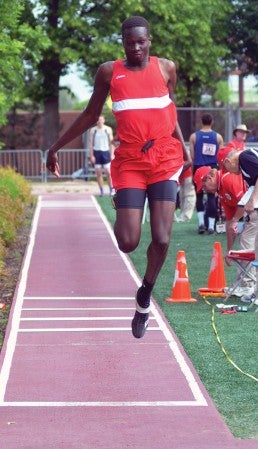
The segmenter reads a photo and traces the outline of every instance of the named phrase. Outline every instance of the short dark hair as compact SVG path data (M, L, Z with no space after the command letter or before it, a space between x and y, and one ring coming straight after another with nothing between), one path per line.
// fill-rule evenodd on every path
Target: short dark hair
M207 113L206 113L202 115L201 120L204 126L205 125L211 125L212 121L213 123L213 118L211 114Z
M150 32L150 29L148 21L143 17L141 16L132 16L128 18L123 21L121 29L122 33L122 36L124 36L126 30L130 28L137 27L142 27L146 28L149 36Z

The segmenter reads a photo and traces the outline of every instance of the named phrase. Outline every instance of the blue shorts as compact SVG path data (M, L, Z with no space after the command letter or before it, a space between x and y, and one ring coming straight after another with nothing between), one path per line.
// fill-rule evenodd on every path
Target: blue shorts
M111 162L110 151L108 151L94 150L95 164L95 165L104 166L110 163Z

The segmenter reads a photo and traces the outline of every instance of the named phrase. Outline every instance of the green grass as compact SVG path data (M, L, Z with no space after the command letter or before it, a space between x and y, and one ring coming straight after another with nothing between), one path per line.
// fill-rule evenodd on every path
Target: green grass
M161 308L194 365L201 379L214 403L235 437L242 438L258 438L257 420L258 416L258 383L254 380L237 370L228 360L221 349L212 326L211 318L212 307L197 294L198 288L207 286L214 241L220 241L224 251L226 247L226 234L212 235L197 235L197 219L195 214L190 223L174 223L173 228L170 248L167 259L161 271L154 289L153 295ZM215 323L218 334L229 358L243 371L258 378L258 331L258 313L254 313L254 308L247 313L239 313L232 315L225 315L215 312ZM190 285L193 297L198 299L198 303L168 303L165 299L170 297L174 278L176 259L178 250L185 250ZM130 255L131 259L139 274L143 276L146 264L146 250L150 241L149 223L147 221L142 227L142 237L139 247ZM111 208L110 199L105 197L98 200L109 221L113 224L115 217L115 211ZM228 285L233 281L237 268L224 266ZM222 298L208 298L211 305L222 302ZM237 298L229 302L243 305Z

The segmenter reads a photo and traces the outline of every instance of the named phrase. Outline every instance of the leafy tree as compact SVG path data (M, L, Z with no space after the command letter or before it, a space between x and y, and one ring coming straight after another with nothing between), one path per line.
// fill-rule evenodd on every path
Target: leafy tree
M174 60L178 68L177 104L183 106L189 106L200 103L201 95L209 90L213 91L216 87L216 83L224 70L223 59L229 51L225 41L227 30L223 25L228 13L232 10L229 0L217 0L214 4L213 0L186 0L179 2L175 0L151 0L153 1L144 0L140 2L134 2L134 9L133 14L141 14L148 19L151 25L152 42L151 53ZM92 58L86 60L84 55L81 60L87 67L89 80L93 75L101 61L114 58L114 54L117 54L117 41L122 42L118 34L120 27L120 19L116 24L116 32L99 40L92 45L90 54ZM119 54L123 55L121 49Z
M22 54L24 47L23 43L12 37L12 32L17 28L18 20L22 7L22 0L13 0L11 8L9 3L4 0L0 0L0 15L1 19L0 24L0 124L3 125L6 121L6 114L18 98L21 92L23 85L21 54Z
M220 105L224 106L228 104L230 100L230 91L229 87L228 80L224 80L222 79L217 82L216 87L214 94L214 97L215 101L219 103L219 105Z
M227 31L223 28L222 23L228 13L230 6L227 0L196 0L161 2L157 0L152 0L152 2L146 2L146 11L151 22L155 19L156 24L152 31L153 37L153 48L154 52L175 61L177 65L178 82L176 98L178 105L185 106L189 106L199 104L202 94L210 90L214 89L219 75L223 71L222 58L226 55L228 50L225 44L217 39L218 33L225 36Z
M82 68L86 69L86 79L91 82L98 66L101 62L118 58L123 56L120 32L121 22L130 15L144 15L152 25L153 42L152 47L152 53L175 60L178 66L178 73L177 104L186 105L198 102L202 93L206 88L214 85L215 81L214 73L218 72L220 68L219 60L224 56L227 50L221 42L216 42L214 30L228 11L228 1L218 0L214 6L212 0L189 0L181 2L174 0L154 0L150 2L146 0L114 0L110 1L98 0L92 2L80 0L26 0L26 6L22 21L28 23L33 29L39 24L52 43L43 53L43 57L38 64L37 70L28 70L27 74L30 90L30 97L36 101L44 104L45 127L44 136L44 148L48 147L58 137L59 127L58 102L60 77L68 72L70 63L76 63Z
M119 38L117 32L120 28L121 20L132 12L132 7L141 2L128 0L113 0L109 2L102 0L91 2L80 0L26 0L26 6L22 20L35 29L38 24L51 41L51 45L44 50L43 56L38 63L36 72L28 67L27 76L29 80L30 97L35 101L43 103L44 107L44 138L43 147L47 148L58 137L59 129L58 101L59 95L59 82L61 76L67 74L70 63L77 63L87 69L87 76L91 81L95 67L104 60L113 59L121 55L121 49L117 42Z
M227 44L231 52L231 56L228 62L235 68L239 69L244 76L251 74L258 75L258 34L257 30L258 16L258 5L257 0L231 0L233 8L232 13L228 16L226 24L228 32Z
M40 61L42 48L47 48L50 42L48 38L43 34L39 25L37 25L32 29L26 21L20 21L21 16L25 13L24 6L24 0L0 0L0 14L1 18L0 25L0 124L6 123L6 113L11 109L14 104L18 104L27 95L25 87L26 79L26 69L29 60L31 71L35 73L35 65Z

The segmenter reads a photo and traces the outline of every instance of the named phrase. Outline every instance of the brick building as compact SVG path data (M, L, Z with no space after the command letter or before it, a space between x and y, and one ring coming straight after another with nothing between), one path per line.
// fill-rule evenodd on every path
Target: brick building
M20 113L10 114L9 117L8 124L0 129L0 141L4 143L3 149L42 149L43 133L43 113L19 112ZM60 114L60 134L63 134L71 124L79 115L81 111L62 111ZM83 148L82 136L79 136L63 148L75 149L79 149Z

